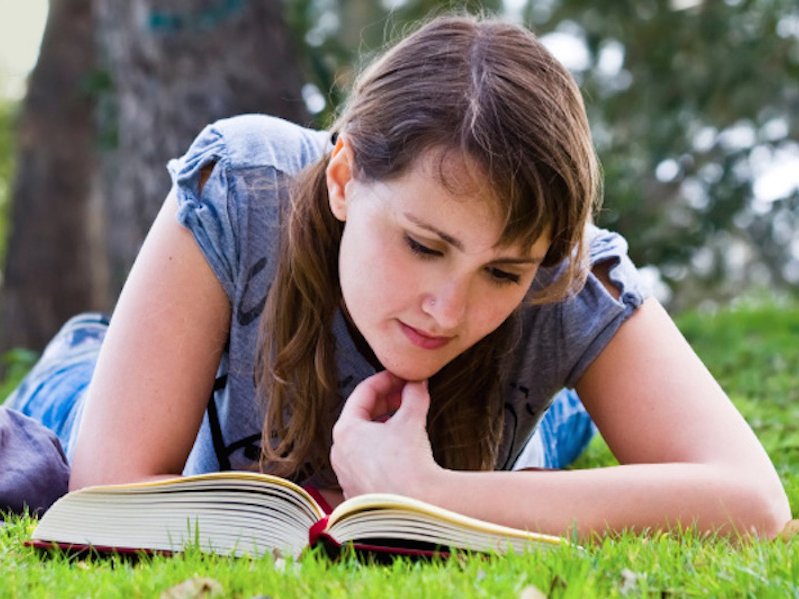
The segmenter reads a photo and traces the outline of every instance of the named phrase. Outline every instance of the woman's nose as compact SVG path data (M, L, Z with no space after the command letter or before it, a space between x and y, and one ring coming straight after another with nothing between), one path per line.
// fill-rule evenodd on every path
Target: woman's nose
M432 317L440 331L444 333L458 328L465 318L468 301L468 287L465 283L454 281L449 281L428 293L423 303L423 310Z

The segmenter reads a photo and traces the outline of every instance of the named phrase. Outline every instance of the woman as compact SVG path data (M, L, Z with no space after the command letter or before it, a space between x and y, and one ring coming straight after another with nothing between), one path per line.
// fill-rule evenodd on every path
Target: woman
M87 394L65 403L62 434L72 461L71 488L228 468L259 468L318 486L331 503L368 491L400 492L485 520L557 534L674 527L695 524L701 530L774 535L790 517L785 492L761 445L656 301L642 290L621 238L589 224L601 185L583 105L572 78L527 30L496 21L442 16L393 47L360 77L330 136L261 116L236 117L205 128L184 157L169 164L174 184L130 274L106 334L103 322L80 325L104 338L93 374ZM512 472L546 406L562 387L574 388L622 466L590 470ZM30 394L30 386L12 402L34 416L52 408L54 394ZM56 344L51 365L65 360Z

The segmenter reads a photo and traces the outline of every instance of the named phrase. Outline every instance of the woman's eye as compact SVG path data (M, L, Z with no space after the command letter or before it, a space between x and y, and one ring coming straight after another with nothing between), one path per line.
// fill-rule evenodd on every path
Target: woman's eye
M408 235L405 235L405 241L412 252L424 258L429 258L442 255L441 252L432 249L420 243Z
M518 284L520 280L520 276L494 267L488 267L487 271L495 284L499 285L514 284Z
M520 275L508 272L495 267L487 267L486 270L493 284L500 286L519 283L521 279ZM430 259L442 256L443 252L428 247L406 234L404 237L407 245L413 253L423 259Z

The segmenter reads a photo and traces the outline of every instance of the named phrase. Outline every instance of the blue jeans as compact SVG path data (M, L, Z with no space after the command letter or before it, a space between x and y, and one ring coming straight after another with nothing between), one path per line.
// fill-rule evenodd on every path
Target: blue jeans
M554 398L552 403L540 421L536 430L514 465L513 469L532 467L558 469L565 468L577 459L590 442L597 430L576 393L570 389L562 389Z
M3 405L8 408L16 410L38 421L55 433L70 461L78 431L84 396L94 371L97 358L109 321L105 315L94 313L87 313L72 317L49 343L39 360Z
M67 322L47 346L41 358L4 405L39 421L57 435L67 456L71 460L80 421L85 394L94 371L97 358L108 324L108 318L102 314L86 313L74 317ZM589 443L595 432L595 427L575 392L564 388L556 396L516 464L516 468L527 467L564 468L574 461Z

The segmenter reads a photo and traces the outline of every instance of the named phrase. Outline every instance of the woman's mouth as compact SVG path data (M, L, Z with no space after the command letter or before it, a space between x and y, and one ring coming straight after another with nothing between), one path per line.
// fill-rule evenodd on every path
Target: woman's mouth
M453 337L431 336L400 321L398 321L403 332L410 341L415 345L422 348L431 350L440 348L447 344Z

